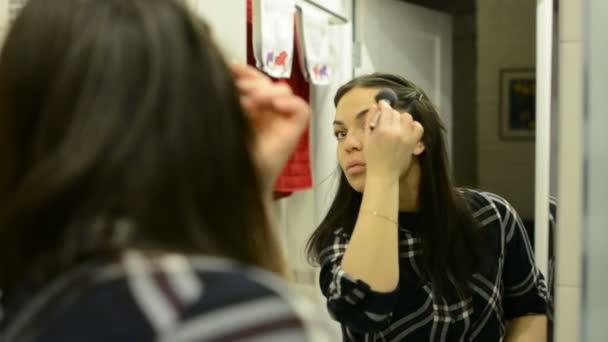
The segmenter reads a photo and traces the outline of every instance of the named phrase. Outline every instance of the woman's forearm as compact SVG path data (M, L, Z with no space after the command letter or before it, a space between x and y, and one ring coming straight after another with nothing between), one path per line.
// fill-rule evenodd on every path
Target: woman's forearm
M545 315L531 315L529 316L525 316L514 319L508 322L505 342L543 342L547 341L547 319Z
M399 186L398 182L380 178L375 179L368 176L362 202L356 224L342 261L342 268L347 274L356 279L366 282L374 291L383 292L390 292L397 287L399 279L398 228L398 206Z

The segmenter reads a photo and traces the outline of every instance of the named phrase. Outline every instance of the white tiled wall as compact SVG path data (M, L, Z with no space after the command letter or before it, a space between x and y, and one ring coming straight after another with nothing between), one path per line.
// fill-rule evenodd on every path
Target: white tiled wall
M582 306L581 326L583 341L606 341L608 334L606 319L608 315L608 296L606 292L608 285L608 274L606 264L608 257L608 233L606 229L608 222L608 212L605 207L608 196L608 183L605 178L608 173L608 142L606 138L608 98L605 93L608 88L608 46L606 38L606 26L608 22L608 2L604 0L586 0L583 16L584 23L583 54L584 75L583 84L584 93L583 98L585 117L583 122L585 147L584 174L584 207L583 211L584 223L583 243L584 267L582 286Z
M581 294L582 256L581 252L582 242L582 202L583 114L583 91L582 76L583 70L582 59L583 47L582 24L582 0L560 0L559 5L559 81L559 104L558 179L557 247L557 257L555 324L555 337L557 342L581 341L580 329L581 325Z

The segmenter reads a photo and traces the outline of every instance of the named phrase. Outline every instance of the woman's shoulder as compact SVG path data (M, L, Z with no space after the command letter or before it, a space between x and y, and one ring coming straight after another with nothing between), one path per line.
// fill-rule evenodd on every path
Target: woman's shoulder
M458 188L459 193L462 195L473 215L477 220L483 223L489 223L493 221L503 221L507 218L516 214L515 210L507 200L499 195L491 192L468 188Z
M229 341L243 339L271 340L279 336L299 341L330 340L331 332L327 327L327 322L318 319L321 308L296 293L285 280L266 271L236 263L226 259L210 257L187 257L180 255L167 255L153 258L145 257L138 253L132 253L125 256L120 265L112 265L96 271L94 285L80 290L78 295L49 310L53 319L47 320L42 334L47 340L79 341L93 333L97 336L93 341L159 340L164 341L199 340L205 339Z
M508 200L501 196L495 193L490 192L477 189L467 188L458 188L458 191L461 193L468 205L475 209L481 209L491 207L495 207L495 209L502 211L506 209L512 210L512 207Z
M207 327L207 331L198 336L216 336L212 340L230 340L236 335L237 339L313 341L331 341L333 337L327 321L320 319L323 308L296 292L286 280L270 272L258 268L235 263L225 259L202 257L190 257L188 261L200 282L202 289L198 299L190 307L189 312L177 331L166 339L167 341L184 340L192 340L191 331L200 332L202 327ZM221 325L223 329L217 330L217 324Z

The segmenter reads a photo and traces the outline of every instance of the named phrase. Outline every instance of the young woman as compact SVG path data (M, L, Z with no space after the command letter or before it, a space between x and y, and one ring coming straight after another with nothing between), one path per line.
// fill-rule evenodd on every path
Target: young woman
M339 188L328 213L309 241L308 250L310 258L321 265L320 285L332 316L342 324L344 341L541 341L546 339L546 315L549 300L543 278L535 265L532 249L520 218L507 201L494 194L474 190L454 188L450 177L442 123L435 107L425 93L410 81L394 75L377 73L356 78L340 88L335 97L336 110L334 128L338 142L337 155L341 170ZM375 97L384 87L393 90L398 97L393 109L384 101L375 104Z
M0 329L1 341L221 341L254 340L273 341L332 341L310 306L293 295L280 277L286 272L270 214L271 185L307 123L310 108L285 86L276 85L252 68L226 65L205 24L191 16L178 0L29 0L9 33L0 56L0 286L5 313Z

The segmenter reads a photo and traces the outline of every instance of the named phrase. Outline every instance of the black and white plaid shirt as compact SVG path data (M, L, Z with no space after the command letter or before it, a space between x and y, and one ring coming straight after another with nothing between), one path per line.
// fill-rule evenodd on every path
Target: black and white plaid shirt
M401 214L399 228L400 279L398 289L390 293L380 293L373 291L362 281L352 279L341 267L341 261L349 241L349 235L341 229L336 229L334 243L321 252L321 289L327 300L328 308L333 317L341 322L344 341L500 341L505 337L506 321L530 314L550 314L550 299L543 276L535 265L534 256L526 231L519 216L506 200L492 193L463 189L462 193L474 215L492 242L494 255L492 271L485 274L474 274L469 284L472 295L467 301L451 301L433 296L432 284L421 282L420 270L415 256L421 253L421 240L416 232L416 216Z

